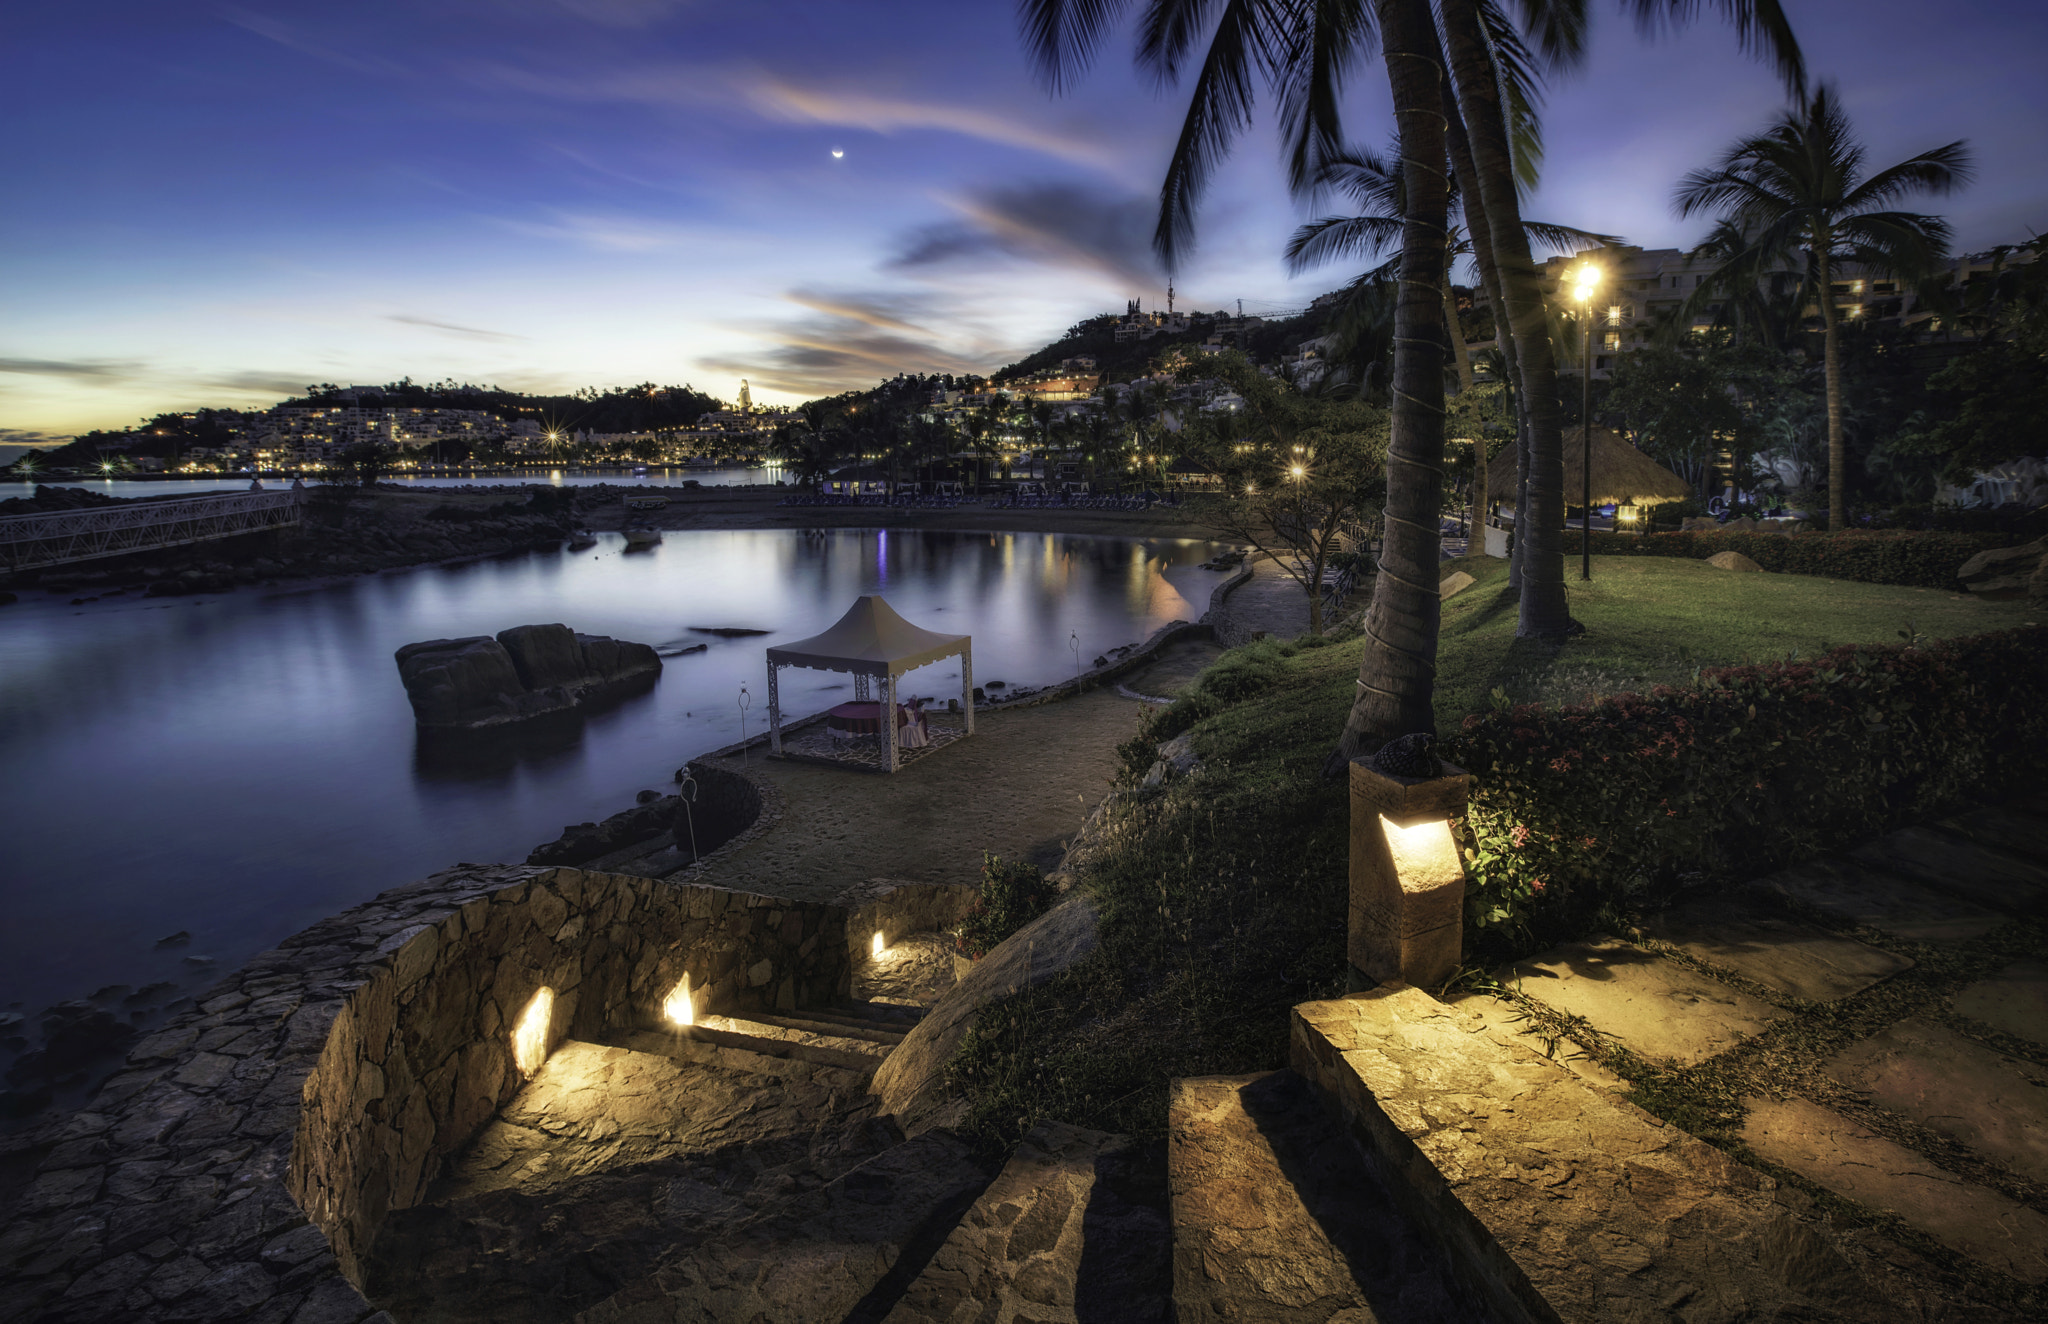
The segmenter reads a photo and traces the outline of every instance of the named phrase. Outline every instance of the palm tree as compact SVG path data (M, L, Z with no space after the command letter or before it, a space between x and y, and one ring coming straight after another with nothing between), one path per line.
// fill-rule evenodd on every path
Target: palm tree
M1763 133L1732 144L1715 167L1690 173L1676 191L1675 206L1681 218L1712 212L1740 232L1747 244L1723 261L1714 285L1730 287L1766 268L1790 264L1819 308L1823 326L1829 468L1829 526L1838 531L1846 526L1847 457L1844 436L1834 276L1843 264L1909 279L1927 276L1946 255L1951 230L1942 218L1890 209L1889 204L1914 193L1949 194L1970 178L1969 154L1960 139L1864 177L1864 148L1856 142L1834 87L1825 83Z

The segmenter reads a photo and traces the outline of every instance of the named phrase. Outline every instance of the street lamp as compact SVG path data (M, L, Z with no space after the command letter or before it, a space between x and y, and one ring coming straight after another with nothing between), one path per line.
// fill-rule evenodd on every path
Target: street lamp
M1584 331L1584 360L1582 378L1582 580L1590 581L1590 524L1591 456L1590 388L1592 369L1591 331L1592 327L1591 301L1600 281L1600 269L1590 263L1583 263L1577 270L1573 297L1579 303Z

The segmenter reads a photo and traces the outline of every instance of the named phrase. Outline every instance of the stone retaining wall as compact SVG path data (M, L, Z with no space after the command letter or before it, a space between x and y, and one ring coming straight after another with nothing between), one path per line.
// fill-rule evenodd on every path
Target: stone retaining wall
M549 1050L564 1037L601 1042L614 1032L661 1025L663 999L688 975L699 1010L790 1009L846 993L850 985L844 912L831 907L630 876L560 869L468 901L453 913L395 936L336 1018L303 1094L288 1188L333 1245L344 1271L353 1279L385 1214L420 1203L445 1159L466 1144L525 1083L512 1054L512 1028L540 988L554 992L545 1038Z
M357 1324L375 1314L347 1277L383 1213L417 1199L438 1167L516 1086L506 1026L543 980L560 980L550 1039L650 1024L682 971L711 986L701 1009L791 1005L830 998L849 984L844 911L832 907L569 869L465 865L397 889L298 933L202 994L194 1008L136 1047L124 1065L63 1128L0 1236L0 1324L251 1321L255 1324Z
M878 878L844 889L833 901L847 910L846 930L849 953L856 962L868 956L873 933L882 932L885 944L915 933L946 933L962 924L980 897L976 885L950 883L928 884Z

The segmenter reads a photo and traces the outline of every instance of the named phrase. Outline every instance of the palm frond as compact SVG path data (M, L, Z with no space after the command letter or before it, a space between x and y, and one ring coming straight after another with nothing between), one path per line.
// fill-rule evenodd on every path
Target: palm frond
M1289 189L1299 198L1315 194L1320 163L1342 152L1341 101L1344 81L1358 61L1369 54L1378 36L1373 10L1361 0L1312 0L1295 6L1284 49L1277 51L1268 71L1275 88L1278 118L1285 141Z
M1208 27L1221 0L1147 0L1147 6L1139 26L1135 60L1139 67L1149 72L1158 87L1172 86L1178 82L1185 62L1203 30Z
M1577 68L1584 59L1589 23L1586 0L1517 0L1521 29L1531 37L1548 71L1562 72Z
M1964 141L1958 140L1880 171L1848 192L1842 203L1846 210L1860 211L1913 192L1925 192L1941 195L1949 194L1970 181L1974 174L1971 156Z
M1038 78L1054 93L1067 92L1086 70L1109 29L1127 7L1131 0L1019 0L1019 20L1022 37Z
M1482 0L1478 7L1499 90L1501 111L1512 160L1518 196L1525 197L1539 179L1545 149L1537 107L1541 102L1542 81L1535 62L1514 23L1494 0Z
M1270 12L1267 0L1227 0L1190 98L1189 107L1162 183L1160 210L1152 244L1170 274L1193 246L1195 209L1213 171L1226 156L1235 135L1250 125L1254 103L1253 74L1263 52L1271 50ZM1155 0L1156 10L1176 0ZM1191 6L1201 0L1183 0Z
M1297 274L1332 261L1359 256L1369 257L1400 241L1403 224L1398 216L1380 215L1363 215L1347 217L1326 217L1303 225L1295 230L1283 253L1291 274Z
M1621 245L1624 241L1622 237L1592 233L1568 226L1525 220L1522 225L1525 233L1540 245L1564 253L1573 253L1587 248Z
M1739 50L1767 61L1782 78L1788 91L1803 97L1806 84L1805 59L1779 0L1622 0L1623 7L1633 14L1639 31L1652 37L1689 26L1708 2L1736 29Z

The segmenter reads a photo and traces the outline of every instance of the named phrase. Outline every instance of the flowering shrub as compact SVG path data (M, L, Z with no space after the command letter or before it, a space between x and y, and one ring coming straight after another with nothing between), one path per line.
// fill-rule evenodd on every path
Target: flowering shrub
M1597 532L1592 535L1592 552L1602 555L1637 555L1703 559L1730 549L1748 557L1765 570L1874 583L1941 588L1954 587L1957 569L1980 551L2014 545L2015 539L2008 534L1901 531L1857 531L1786 534L1748 531L1696 530L1637 535Z
M1511 706L1497 693L1495 710L1467 717L1444 751L1473 774L1472 799L1464 827L1469 868L1468 925L1509 941L1575 929L1600 910L1647 890L1754 876L1928 814L1971 794L2040 778L2048 743L2048 628L2031 627L1954 640L1898 646L1845 646L1813 659L1706 670L1695 685L1613 696L1584 707Z

